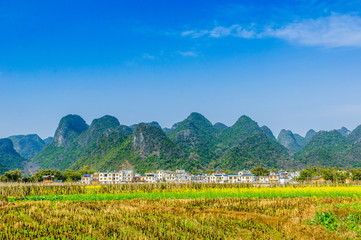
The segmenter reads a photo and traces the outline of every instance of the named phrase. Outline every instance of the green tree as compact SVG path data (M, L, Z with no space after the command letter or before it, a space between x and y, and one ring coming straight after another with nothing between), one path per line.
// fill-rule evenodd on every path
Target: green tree
M76 181L80 180L82 175L81 172L82 171L77 171L71 170L67 169L69 170L66 170L62 173L63 177L64 179L65 177L65 181L70 182Z
M64 177L62 172L58 170L48 169L44 169L46 170L41 170L36 173L35 174L31 176L29 180L32 182L39 182L43 181L43 176L46 175L54 175L56 181L57 180L66 180L66 178Z
M21 170L17 169L15 170L13 170L5 172L3 176L1 176L0 181L5 182L21 182L23 177Z
M300 172L300 177L298 179L301 181L309 181L314 177L322 175L322 170L321 168L313 167L308 167Z
M84 165L86 166L83 166L80 168L78 172L80 172L81 175L86 174L92 174L96 172L97 171L93 168L88 166L89 165Z
M268 170L266 169L268 168L258 166L258 167L253 168L251 171L253 175L258 176L265 176L269 175L270 171Z
M354 168L351 172L352 174L352 178L354 181L358 181L361 180L361 169L359 168L355 169Z

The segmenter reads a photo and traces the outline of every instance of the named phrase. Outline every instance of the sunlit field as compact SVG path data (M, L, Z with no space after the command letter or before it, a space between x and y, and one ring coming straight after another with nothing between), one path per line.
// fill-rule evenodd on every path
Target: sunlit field
M361 231L361 188L357 186L309 186L287 187L255 187L243 185L194 184L184 185L157 184L151 185L120 185L86 186L67 184L57 185L25 184L1 185L0 232L0 239L177 239L359 239Z

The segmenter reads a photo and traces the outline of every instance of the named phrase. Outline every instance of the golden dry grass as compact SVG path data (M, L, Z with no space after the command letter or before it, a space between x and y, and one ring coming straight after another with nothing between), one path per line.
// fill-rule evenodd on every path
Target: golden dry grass
M356 233L328 231L319 225L306 224L314 217L319 205L330 205L356 202L358 199L346 198L303 198L247 199L227 198L222 199L153 200L137 199L122 201L92 201L84 202L80 201L74 202L70 201L54 202L19 202L0 208L0 239L52 239L106 239L338 239L357 238Z

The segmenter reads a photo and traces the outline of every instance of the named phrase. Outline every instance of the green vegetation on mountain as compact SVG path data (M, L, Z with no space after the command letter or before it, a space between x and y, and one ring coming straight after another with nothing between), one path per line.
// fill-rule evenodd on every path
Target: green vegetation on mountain
M169 135L171 138L175 139L177 134L180 132L189 130L193 130L199 135L198 137L206 140L210 140L208 134L212 135L216 135L219 131L213 126L211 122L202 115L198 113L194 112L193 111L184 121L177 123L177 124L175 128Z
M277 139L278 142L294 153L297 152L305 146L311 139L311 138L317 133L312 130L311 130L307 133L306 137L302 137L301 135L291 132L293 131L282 129Z
M141 124L146 124L157 127L161 129L162 129L159 123L155 121L151 121L153 122L145 123L138 123ZM133 131L135 130L138 124L134 124L130 126L128 127Z
M43 168L57 168L62 170L69 167L79 156L83 154L84 149L78 142L80 134L88 129L88 126L85 122L80 116L74 115L67 115L61 119L58 127L55 133L53 141L49 144L37 155L33 159L33 161L39 164Z
M306 139L300 135L295 133L293 135L298 145L302 148L307 144Z
M361 125L358 126L349 134L347 138L350 143L354 143L355 142L360 141L361 137Z
M296 152L300 150L301 148L301 147L298 143L292 131L288 130L282 129L279 134L277 140L279 143L288 149L293 152Z
M127 135L131 134L131 130L127 127L125 126L121 126L119 122L115 117L107 115L104 116L98 119L94 119L88 129L80 134L78 138L78 144L84 147L92 146L97 144L100 138L100 137L104 136L105 137L114 131L121 132L123 131L124 134Z
M180 158L183 154L177 147L165 134L161 129L153 125L141 123L142 124L138 124L133 133L132 144L135 151L139 153L141 157L146 157L150 155L155 155L163 159Z
M0 139L0 168L2 172L7 170L16 169L22 169L24 164L27 160L20 156L14 149L12 141L10 139L4 138L6 139Z
M347 139L343 136L338 132L338 131L334 130L329 132L325 131L319 131L316 135L312 137L311 141L307 143L307 145L297 153L295 155L295 159L308 166L317 166L340 167L346 167L350 165L347 161L346 156L348 150L348 146Z
M63 146L67 146L73 144L75 138L76 138L83 132L87 130L89 126L86 123L80 116L76 115L67 115L61 119L58 127L55 133L54 138L52 142L53 145L59 147Z
M43 140L45 144L46 145L50 144L53 140L53 137L48 137Z
M230 127L226 129L219 135L219 139L221 140L223 146L227 148L231 147L237 144L247 138L257 133L262 133L263 131L259 126L257 123L247 116L244 116L244 115L239 118L235 124Z
M347 135L347 140L349 144L349 149L347 157L348 157L348 163L354 167L361 167L361 128L359 125L358 127Z
M164 128L162 129L165 134L167 134L171 132L173 130L170 128Z
M55 137L52 143L45 147L34 159L43 168L54 168L62 170L69 168L77 170L86 165L98 170L107 170L127 168L131 167L141 171L147 171L156 169L160 167L165 168L169 168L187 166L187 161L184 161L184 154L165 134L160 127L154 124L148 124L142 123L137 125L133 132L129 127L120 125L117 119L110 116L106 116L94 120L89 127L83 127L83 132L74 131L68 127L64 127L64 123L71 128L77 125L66 121L71 121L75 118L73 117L61 121L55 135L56 136L62 135L58 132L73 132L65 137ZM188 167L198 167L197 164ZM78 123L84 124L77 119Z
M233 169L237 170L246 169L251 169L258 166L268 168L282 168L291 167L292 164L287 149L275 141L269 139L265 133L256 133L240 142L238 145L232 148L223 155L220 162L220 167L223 169Z
M181 151L177 147L165 134L160 128L153 125L141 123L137 125L132 135L120 135L114 132L113 134L99 140L102 143L91 149L93 155L86 154L77 160L71 167L75 169L78 169L85 164L90 166L95 169L104 170L128 168L135 168L137 171L142 172L158 169L169 169L186 166L192 169L199 166L188 166Z
M351 132L351 131L344 127L341 128L336 130L337 131L342 135L345 137L347 137Z
M312 129L311 129L306 133L305 137L306 145L313 137L314 136L318 133Z
M218 122L214 124L214 127L219 130L224 130L228 128L229 127L224 124L219 122Z
M68 115L61 120L55 134L54 140L41 151L38 155L34 157L33 161L39 163L42 168L57 168L61 170L72 167L73 164L80 158L86 159L92 156L101 154L107 149L112 148L111 142L123 141L132 132L127 126L121 126L116 118L109 116L105 116L101 118L93 120L92 124L88 127L85 122L78 116L72 115ZM104 141L109 144L105 146Z
M176 143L179 148L183 150L190 160L195 161L202 161L205 166L212 160L215 160L218 156L216 152L216 146L218 142L217 135L220 131L212 125L212 123L202 115L198 113L191 113L188 118L181 122L176 125L176 126L168 135L172 141Z
M282 130L277 140L270 129L266 126L260 127L257 123L247 116L241 116L234 125L228 127L220 123L213 124L199 113L191 113L186 119L173 125L172 129L162 129L157 122L135 124L132 128L120 124L116 117L106 116L93 120L89 127L79 115L69 115L62 118L56 131L53 139L49 139L48 144L26 165L35 168L64 170L68 169L79 170L85 165L100 171L115 170L126 168L132 168L141 173L147 171L159 169L170 169L183 168L189 171L198 171L211 170L218 167L224 170L239 170L245 168L264 167L269 168L298 169L310 166L361 167L361 126L348 134L345 128L328 132L321 131L317 133L313 130L308 131L304 138L287 130ZM24 159L17 155L20 159L8 161L0 160L0 172L23 167Z
M38 135L34 134L29 134L31 135L19 135L7 137L13 142L14 148L22 157L26 159L30 159L40 152L44 147L46 145L45 143Z
M276 141L276 140L275 136L274 136L272 131L266 126L262 126L261 129L266 135L270 140L272 140Z
M62 170L69 168L77 170L86 165L98 170L108 170L126 168L133 168L140 172L158 169L168 169L183 168L189 171L200 171L220 166L226 170L238 165L239 159L248 162L240 166L249 166L251 161L255 161L253 166L272 166L275 160L278 166L288 166L288 151L277 143L270 129L265 126L261 127L248 117L243 116L231 127L221 130L199 113L192 113L185 120L174 125L167 136L156 122L146 124L142 123L135 125L134 130L125 126L121 126L116 118L107 116L94 120L88 127L83 119L75 115L68 115L61 120L53 141L42 150L34 159L42 168L56 168ZM224 156L232 156L232 154L239 155L238 159L225 158ZM249 150L249 155L245 154ZM226 159L228 164L224 164Z

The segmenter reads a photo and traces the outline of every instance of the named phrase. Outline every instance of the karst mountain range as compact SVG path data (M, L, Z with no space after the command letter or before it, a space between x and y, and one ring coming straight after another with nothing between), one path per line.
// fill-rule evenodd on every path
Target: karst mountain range
M61 119L53 137L42 139L37 134L11 136L7 138L0 139L0 174L13 169L22 169L26 174L30 174L40 169L79 169L85 166L98 170L116 170L124 168L132 168L141 173L147 171L159 169L173 169L180 168L195 172L218 169L227 170L233 170L250 169L257 166L261 166L271 169L302 169L308 166L320 166L350 168L361 167L361 125L352 131L344 128L328 131L319 131L309 130L304 137L289 130L282 130L276 138L267 126L262 126L247 116L241 116L231 127L221 123L212 124L209 120L199 113L192 113L184 120L175 124L170 128L162 128L157 122L141 123L130 126L121 125L117 118L108 115L93 120L89 126L79 115L67 115Z

